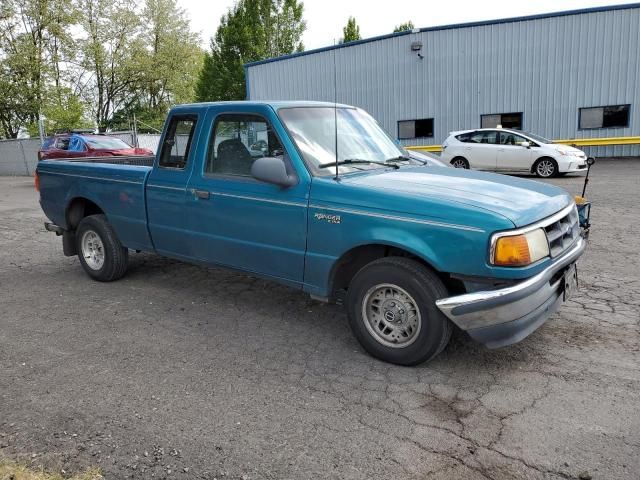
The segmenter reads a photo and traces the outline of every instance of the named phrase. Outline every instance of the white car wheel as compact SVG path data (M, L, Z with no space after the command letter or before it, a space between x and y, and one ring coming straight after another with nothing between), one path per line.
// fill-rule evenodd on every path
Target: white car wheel
M465 158L461 157L456 157L449 163L455 168L469 169L470 167L468 162Z
M537 176L543 178L548 178L553 177L557 175L558 171L557 163L553 159L549 158L542 158L536 162L534 169Z

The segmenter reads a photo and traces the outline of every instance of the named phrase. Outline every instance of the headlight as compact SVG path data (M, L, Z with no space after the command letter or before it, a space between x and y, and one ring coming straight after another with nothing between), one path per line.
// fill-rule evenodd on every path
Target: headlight
M561 148L558 148L557 150L559 154L564 156L583 157L584 155L585 154L581 151L570 150Z
M494 265L503 266L525 266L535 262L549 255L549 248L547 238L544 230L540 228L523 234L512 235L502 234L494 238L492 244L491 261Z

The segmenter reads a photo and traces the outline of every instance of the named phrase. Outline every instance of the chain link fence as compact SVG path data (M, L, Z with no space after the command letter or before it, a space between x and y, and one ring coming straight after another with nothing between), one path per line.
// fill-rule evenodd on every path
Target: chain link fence
M30 176L34 174L38 160L38 154L41 144L39 139L28 138L30 139L22 139L0 140L0 176ZM136 145L142 148L147 148L151 150L155 153L159 144L160 134L138 134L136 143L133 132L114 132L107 135L119 138L131 145Z

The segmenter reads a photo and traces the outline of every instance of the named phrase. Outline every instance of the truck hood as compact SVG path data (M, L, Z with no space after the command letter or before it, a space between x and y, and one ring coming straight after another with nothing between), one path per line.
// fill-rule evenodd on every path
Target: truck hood
M545 183L509 176L461 169L425 167L406 167L396 170L370 172L343 177L342 181L360 187L393 191L409 196L434 198L471 206L487 210L507 218L517 227L524 226L554 214L571 203L573 199L565 190Z

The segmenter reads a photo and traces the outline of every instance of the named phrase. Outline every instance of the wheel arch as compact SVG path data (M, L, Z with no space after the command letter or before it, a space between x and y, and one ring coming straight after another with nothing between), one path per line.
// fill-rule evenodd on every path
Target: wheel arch
M343 253L334 263L330 272L328 290L331 298L335 298L340 296L340 292L347 290L350 283L357 272L366 265L377 259L394 256L408 258L414 260L427 268L436 274L445 284L450 289L459 289L456 280L452 279L448 273L440 271L433 260L426 258L409 248L403 245L402 246L396 245L391 242L375 242L356 246Z
M101 214L105 214L104 210L95 202L85 197L77 196L70 200L65 211L65 218L67 229L72 230L76 229L82 219L90 215Z

